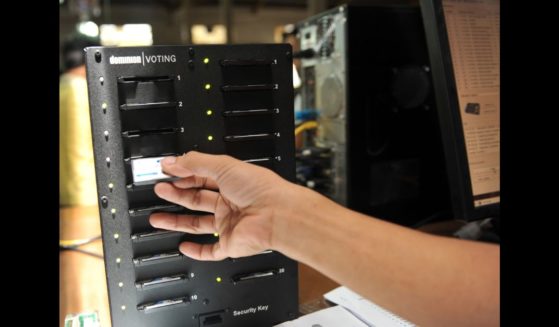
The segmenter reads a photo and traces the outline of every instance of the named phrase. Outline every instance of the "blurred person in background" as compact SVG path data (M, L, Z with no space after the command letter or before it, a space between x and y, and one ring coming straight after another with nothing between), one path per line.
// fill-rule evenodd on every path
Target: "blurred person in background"
M59 187L60 191L59 196L60 206L85 206L97 204L97 199L94 164L86 76L84 48L91 46L100 46L99 41L78 34L68 37L63 45L62 52L64 68L64 72L60 77L59 99L60 103L59 112Z

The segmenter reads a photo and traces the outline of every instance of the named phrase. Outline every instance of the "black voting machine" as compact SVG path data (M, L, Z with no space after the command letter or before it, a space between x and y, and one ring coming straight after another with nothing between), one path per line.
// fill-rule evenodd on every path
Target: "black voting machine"
M152 212L192 212L156 197L153 188L158 177L153 167L159 164L160 157L182 154L191 150L217 154L226 154L273 170L286 179L294 181L295 164L294 160L292 58L290 45L225 45L133 47L125 48L95 47L86 49L87 71L97 184L112 326L156 326L160 327L209 326L270 326L296 317L298 311L297 264L278 252L269 251L250 257L212 262L195 261L177 252L180 242L186 240L202 243L218 242L219 235L195 235L153 229L148 222Z

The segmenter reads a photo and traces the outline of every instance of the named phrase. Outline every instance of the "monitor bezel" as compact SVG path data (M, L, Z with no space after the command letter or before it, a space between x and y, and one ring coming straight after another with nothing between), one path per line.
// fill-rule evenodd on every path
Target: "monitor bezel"
M467 154L456 85L453 68L449 42L447 32L442 0L420 0L420 5L423 18L429 56L431 66L432 78L446 162L450 193L454 217L458 219L463 219L469 221L498 216L500 212L500 203L497 203L475 207Z

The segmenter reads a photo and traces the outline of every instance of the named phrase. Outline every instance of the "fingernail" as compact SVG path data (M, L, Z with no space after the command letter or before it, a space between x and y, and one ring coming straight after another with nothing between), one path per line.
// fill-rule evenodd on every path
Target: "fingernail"
M158 228L164 228L166 224L166 221L160 217L157 219L152 218L154 217L150 217L149 222L153 227Z
M176 161L176 157L165 157L162 161L162 163L164 163L168 165L171 165L175 163Z

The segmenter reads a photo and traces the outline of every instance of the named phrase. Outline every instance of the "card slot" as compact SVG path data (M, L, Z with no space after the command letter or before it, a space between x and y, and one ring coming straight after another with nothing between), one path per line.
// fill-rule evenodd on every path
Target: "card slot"
M277 64L277 59L222 59L224 60L220 60L220 65L224 67L228 67L249 66L268 66Z
M136 267L145 265L160 264L180 260L184 258L184 255L178 251L172 251L156 254L143 256L134 258L133 262Z
M280 86L276 83L271 83L273 84L256 84L234 85L224 85L221 87L222 91L227 92L251 91L265 91L278 90Z
M228 135L224 137L224 141L229 142L239 142L250 141L267 140L276 139L280 137L280 133L279 132L275 132L273 133L261 133L255 134L233 135Z
M175 101L164 101L162 102L143 103L125 104L121 104L119 108L124 111L145 110L151 109L172 108L177 108L179 102Z
M234 117L251 116L270 115L275 114L279 114L279 109L277 108L266 108L262 109L254 109L238 110L240 109L234 110L227 110L223 112L223 116L226 117Z
M181 297L177 298L153 302L142 304L137 306L137 310L141 312L147 313L151 313L155 311L159 311L163 309L182 307L191 304L187 297Z
M188 276L185 274L178 274L174 275L166 276L139 281L135 283L136 289L140 291L150 290L150 289L162 287L175 286L180 283L184 283L184 282L188 281Z

